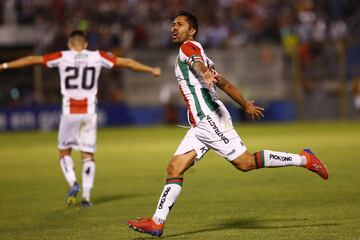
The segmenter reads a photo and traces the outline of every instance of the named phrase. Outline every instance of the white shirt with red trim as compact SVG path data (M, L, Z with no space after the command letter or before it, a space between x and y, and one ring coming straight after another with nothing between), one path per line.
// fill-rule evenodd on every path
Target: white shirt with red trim
M111 68L115 66L116 60L115 56L105 52L84 50L80 51L69 50L48 54L43 56L44 61L46 66L50 68L56 67L59 69L61 88L61 93L63 97L63 114L92 114L96 113L96 96L98 88L98 81L102 67Z
M217 74L212 61L207 56L199 42L189 40L181 44L175 66L175 73L179 87L181 93L187 106L189 123L194 126L206 116L215 110L221 105L223 105L218 98L217 94L214 87L209 88L201 76L198 76L193 69L194 62L202 62L216 74Z

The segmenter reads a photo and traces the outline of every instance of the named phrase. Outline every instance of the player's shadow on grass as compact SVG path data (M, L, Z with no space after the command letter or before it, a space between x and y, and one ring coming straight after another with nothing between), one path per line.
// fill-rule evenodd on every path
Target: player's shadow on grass
M55 219L59 220L64 218L64 222L70 218L73 220L79 217L79 212L81 212L85 213L86 208L82 208L80 203L82 202L78 201L75 206L69 206L63 205L65 206L61 209L50 213L45 217L45 221L52 221ZM102 204L107 204L105 203L120 201L126 199L142 197L146 194L114 194L112 195L104 195L95 197L92 201L93 205L90 209Z
M98 205L103 204L110 202L113 202L125 199L141 197L143 195L141 194L118 194L114 195L107 195L99 196L93 199L92 201L94 205Z
M227 221L214 226L202 229L180 233L174 234L164 234L163 238L169 238L183 236L187 236L200 233L207 232L207 233L212 232L225 230L230 229L249 229L247 230L256 229L282 229L293 228L316 227L320 227L335 226L340 224L338 223L311 223L311 220L305 219L287 218L289 219L236 219ZM143 238L136 238L133 240L148 239L153 239L153 237L147 237ZM295 223L299 221L301 223Z

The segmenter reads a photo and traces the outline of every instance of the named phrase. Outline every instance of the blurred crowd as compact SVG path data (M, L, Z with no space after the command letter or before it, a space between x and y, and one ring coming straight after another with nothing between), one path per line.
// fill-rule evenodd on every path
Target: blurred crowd
M68 33L74 29L81 29L87 32L90 50L99 49L112 52L116 55L123 56L133 49L159 49L175 47L170 40L170 31L172 19L179 10L189 10L198 16L200 30L197 37L206 49L211 48L236 48L258 43L271 42L283 47L285 59L285 63L289 64L294 53L298 54L303 74L303 88L311 89L307 66L311 66L316 56L320 52L327 42L347 38L352 34L360 34L359 28L353 29L351 25L354 18L360 18L359 0L1 0L0 5L0 27L19 26L34 26L36 39L35 52L41 54L67 48L66 44ZM105 90L99 92L99 98L113 102L120 102L124 100L124 95L121 72L115 72L103 78L109 78L107 85L100 88ZM50 91L46 90L38 102L56 102L45 95L52 97L56 95ZM14 95L23 95L27 91L19 89ZM32 93L28 92L30 99L29 103L34 102ZM0 92L0 103L5 101ZM24 101L22 96L15 98ZM321 65L316 70L323 69Z
M171 18L181 9L190 10L198 16L200 25L198 38L207 48L230 47L236 47L251 43L262 41L273 41L282 43L287 51L291 51L291 47L295 40L308 43L325 41L330 38L339 38L347 34L346 19L353 14L359 4L357 0L2 0L0 4L1 10L0 22L4 25L16 25L35 24L38 38L38 50L42 52L66 47L65 42L68 32L75 28L84 30L88 33L90 49L98 49L124 51L133 48L158 48L171 47L170 34Z

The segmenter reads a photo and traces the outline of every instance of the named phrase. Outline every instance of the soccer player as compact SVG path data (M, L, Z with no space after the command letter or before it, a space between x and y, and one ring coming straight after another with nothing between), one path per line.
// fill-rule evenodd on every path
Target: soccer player
M59 71L62 97L62 112L58 134L58 146L60 157L60 165L66 180L70 187L66 197L66 203L73 206L76 202L76 196L80 189L75 173L73 160L71 156L72 149L81 151L82 167L82 206L87 207L91 206L90 197L90 192L93 186L95 174L95 162L94 155L96 148L97 116L96 111L96 97L98 86L98 80L102 67L109 68L121 67L131 69L135 71L149 73L157 77L161 74L161 69L157 67L154 68L143 64L133 59L117 57L111 54L101 51L91 51L87 50L88 44L84 32L79 30L75 30L70 33L68 40L68 46L69 50L56 52L42 56L29 56L5 63L0 64L0 70L25 67L32 65L41 64L51 68L57 67Z
M302 166L316 173L324 179L328 179L328 173L324 164L308 149L304 149L298 154L279 152L268 150L259 151L251 154L234 129L230 115L223 103L218 98L214 87L218 87L228 95L245 110L252 119L259 119L263 117L263 108L257 106L251 101L246 101L238 89L215 70L213 62L206 55L200 43L194 40L198 30L197 18L189 12L181 11L172 22L172 41L180 45L179 53L176 59L175 72L179 88L188 109L188 118L192 126L183 139L167 167L167 177L165 185L158 202L156 210L152 218L140 218L136 220L129 220L128 225L135 230L158 237L162 235L165 222L169 213L181 191L184 173L207 153L209 149L212 149L229 161L234 167L243 172L266 167Z

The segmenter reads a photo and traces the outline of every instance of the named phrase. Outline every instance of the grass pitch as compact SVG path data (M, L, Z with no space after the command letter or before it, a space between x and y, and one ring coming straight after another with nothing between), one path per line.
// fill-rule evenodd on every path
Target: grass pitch
M246 173L239 172L223 159L213 152L209 152L201 161L186 173L183 190L168 219L163 239L265 239L341 239L360 240L360 124L356 122L331 123L257 124L243 124L237 126L237 130L250 151L266 149L299 153L302 147L310 147L327 165L330 172L330 180L324 181L316 175L302 168L294 167L256 170ZM96 155L97 169L94 189L92 193L94 206L88 209L83 209L78 206L68 208L63 201L68 188L60 170L56 147L57 132L46 133L36 132L10 133L0 133L0 239L34 239L38 240L53 239L87 239L149 239L153 237L135 232L127 227L126 221L141 216L152 216L166 177L166 165L187 130L175 127L151 127L149 128L125 128L103 129L98 132L98 150ZM73 153L79 181L81 166L78 152Z

